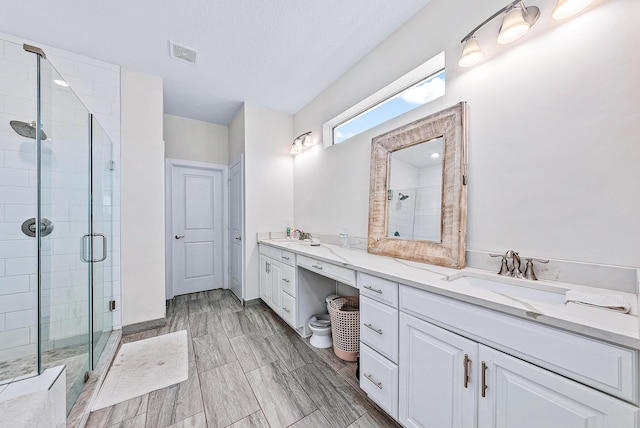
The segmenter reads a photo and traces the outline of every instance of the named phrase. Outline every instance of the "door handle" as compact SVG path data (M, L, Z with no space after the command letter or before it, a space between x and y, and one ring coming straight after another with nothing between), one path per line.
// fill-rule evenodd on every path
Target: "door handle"
M107 259L107 239L105 235L101 233L97 233L93 236L98 236L102 238L103 242L102 248L103 250L103 255L102 257L98 259L92 260L94 262L101 262Z
M105 235L101 233L97 233L95 234L85 234L82 238L82 252L81 257L82 261L87 263L100 262L104 261L107 257L107 239ZM89 248L93 248L93 237L101 237L103 240L102 248L103 254L101 258L95 259L89 257ZM89 245L86 244L89 243ZM93 253L93 251L90 252Z
M180 240L178 239L182 239L186 236L182 235L175 235L175 239Z
M241 236L237 236L239 237L235 237L235 239L241 241L242 240Z

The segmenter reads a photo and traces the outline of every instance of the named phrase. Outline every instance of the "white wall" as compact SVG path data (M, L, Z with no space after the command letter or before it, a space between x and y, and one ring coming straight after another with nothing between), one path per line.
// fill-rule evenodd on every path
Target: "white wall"
M565 22L551 22L549 17L555 1L541 0L542 17L526 38L509 46L495 47L496 24L478 34L481 43L491 55L485 62L467 71L456 67L461 47L459 40L471 29L504 5L502 1L435 0L296 115L293 134L310 130L320 134L323 123L441 51L446 52L447 70L446 96L336 147L316 148L295 158L294 171L295 222L307 224L311 231L336 234L342 227L348 227L351 235L367 236L370 140L380 133L465 100L470 105L468 233L467 249L500 252L512 248L529 255L628 266L640 266L640 252L635 248L640 238L640 223L638 194L640 147L636 125L640 123L639 88L635 83L640 65L635 18L640 12L640 3L635 0L611 0L597 4L585 13Z
M230 162L236 159L240 154L245 152L245 106L243 105L234 117L229 125L229 160Z
M162 78L123 68L121 73L122 131L122 166L121 173L122 195L122 240L121 244L122 262L121 280L122 288L122 322L124 326L163 318L165 314L165 267L164 210L164 143L162 138L163 128L163 85Z
M250 104L246 102L244 107L245 139L245 265L246 269L245 286L245 300L255 299L259 297L259 257L256 236L256 232L285 231L287 219L293 219L293 161L289 152L293 138L293 116Z
M170 158L219 164L229 164L229 130L227 126L172 115L164 114L163 131L165 146L165 157Z

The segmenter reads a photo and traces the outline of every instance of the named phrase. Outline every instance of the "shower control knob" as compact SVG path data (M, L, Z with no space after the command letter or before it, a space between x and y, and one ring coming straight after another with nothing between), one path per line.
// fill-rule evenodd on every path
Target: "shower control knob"
M178 239L182 239L186 236L182 235L175 235L175 239L180 240Z

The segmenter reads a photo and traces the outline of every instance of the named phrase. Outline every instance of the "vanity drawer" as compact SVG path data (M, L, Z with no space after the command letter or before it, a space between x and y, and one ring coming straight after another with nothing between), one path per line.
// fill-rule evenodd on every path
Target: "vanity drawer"
M360 301L360 335L361 341L365 343L392 361L398 363L398 310L375 301L365 296L361 296Z
M396 420L398 417L398 366L365 345L361 343L360 362L360 386L367 394L367 395Z
M281 253L281 257L282 263L292 266L296 265L296 254L288 251L282 250Z
M259 253L266 256L276 260L279 261L281 260L282 252L282 250L267 245L261 244L259 246Z
M282 290L290 295L295 298L296 296L296 277L295 275L296 271L294 267L284 264L282 267L281 275L282 277Z
M358 272L357 281L361 294L396 308L398 308L398 283L360 272Z
M540 324L446 297L420 290L409 286L400 285L400 310L479 342L607 393L634 403L638 403L638 355L637 351Z
M281 315L283 320L296 329L296 299L293 297L285 293L282 293L281 306Z
M347 285L356 286L356 276L355 271L350 269L304 256L298 255L297 258L297 265L324 276L335 279Z

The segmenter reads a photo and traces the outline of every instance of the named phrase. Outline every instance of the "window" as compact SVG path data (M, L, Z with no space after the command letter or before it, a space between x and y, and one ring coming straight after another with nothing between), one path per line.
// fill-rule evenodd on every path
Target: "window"
M441 53L356 105L331 120L324 125L324 147L341 143L346 140L391 119L410 111L444 95L445 87L444 53Z

